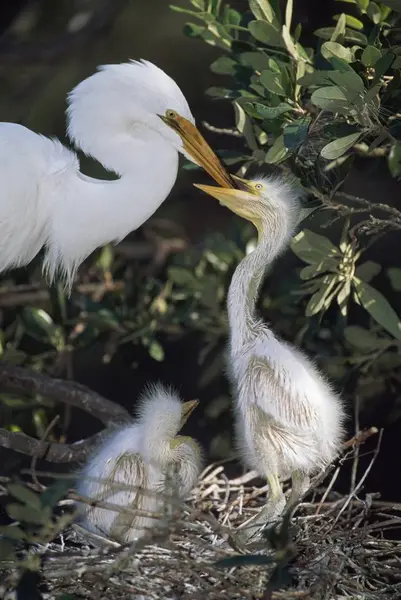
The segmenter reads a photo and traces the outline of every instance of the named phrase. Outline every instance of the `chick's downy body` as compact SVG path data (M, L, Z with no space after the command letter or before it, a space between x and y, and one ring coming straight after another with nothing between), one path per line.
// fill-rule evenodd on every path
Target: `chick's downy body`
M126 425L106 436L102 443L93 453L79 475L77 490L80 495L112 504L118 505L119 509L105 508L81 503L81 525L89 531L122 542L129 542L144 535L159 522L173 501L185 498L197 482L201 464L200 448L194 439L176 435L190 413L185 414L185 407L192 403L182 403L176 394L161 386L154 386L142 397L137 422Z

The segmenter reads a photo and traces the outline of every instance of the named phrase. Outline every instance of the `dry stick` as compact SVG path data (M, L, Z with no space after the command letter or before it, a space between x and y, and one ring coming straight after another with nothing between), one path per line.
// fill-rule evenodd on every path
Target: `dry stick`
M31 465L32 479L35 485L36 485L43 491L45 488L39 481L37 478L35 470L36 470L36 464L39 456L36 452L32 458ZM56 415L47 427L40 441L40 442L44 442L52 429L59 419L59 415Z
M382 437L383 435L383 430L380 430L378 442L372 458L365 472L356 486L345 502L343 506L340 510L335 520L334 519L333 527L337 523L341 515L348 506L353 498L361 488L374 464L376 460L380 450Z

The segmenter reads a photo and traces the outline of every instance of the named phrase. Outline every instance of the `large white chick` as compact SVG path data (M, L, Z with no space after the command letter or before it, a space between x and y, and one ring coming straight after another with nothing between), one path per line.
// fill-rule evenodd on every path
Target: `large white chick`
M122 543L130 542L143 536L160 522L157 515L164 515L172 503L185 498L197 483L201 466L201 448L193 438L177 435L198 403L194 400L183 403L175 392L160 385L155 385L148 388L139 401L138 418L133 424L128 424L105 436L103 442L96 448L78 475L76 490L80 496L117 505L122 509L116 510L80 503L80 525L89 531ZM138 510L138 514L134 514L125 508Z
M249 181L235 177L239 189L230 189L201 185L197 186L213 196L237 214L253 223L258 230L258 245L239 264L233 276L228 293L229 341L229 374L235 394L234 408L239 449L245 463L267 479L270 489L269 502L244 533L244 541L252 538L267 522L276 518L287 508L293 505L309 489L310 475L323 469L337 456L342 444L344 433L343 425L345 416L342 402L312 361L294 346L280 339L256 314L256 301L267 267L287 247L296 227L300 213L300 197L293 186L281 179L265 178ZM292 492L287 505L280 481L292 478Z

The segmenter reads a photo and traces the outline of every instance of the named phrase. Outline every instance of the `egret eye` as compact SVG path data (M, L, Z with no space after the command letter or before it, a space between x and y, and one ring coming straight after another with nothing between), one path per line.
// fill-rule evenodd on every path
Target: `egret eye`
M176 112L173 110L167 110L166 112L166 116L169 118L174 119L178 116Z
M260 183L256 183L254 187L255 187L256 190L261 190L263 189L263 185Z

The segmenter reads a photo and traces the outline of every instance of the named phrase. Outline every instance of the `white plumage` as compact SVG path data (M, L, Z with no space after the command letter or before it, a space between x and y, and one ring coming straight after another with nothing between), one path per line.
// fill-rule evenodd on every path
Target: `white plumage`
M300 211L299 196L293 187L280 179L264 179L249 181L236 178L240 189L226 189L208 186L198 186L235 212L254 223L258 230L259 238L256 249L244 258L235 271L228 294L228 312L230 328L229 353L229 374L234 388L237 436L240 450L245 463L267 479L270 487L270 497L268 505L257 520L258 524L279 515L285 507L285 498L279 481L292 477L292 492L288 505L295 503L309 487L309 475L326 467L337 455L343 439L344 410L341 401L315 366L299 349L281 340L255 313L255 304L266 269L281 251L285 249L295 229Z
M81 496L121 506L119 511L80 503L81 525L89 531L122 542L129 542L142 536L159 522L155 514L164 514L174 500L185 498L196 484L200 472L201 462L201 449L194 439L177 435L198 402L194 401L182 403L178 395L171 390L160 385L150 386L140 399L137 421L126 425L107 435L102 443L96 448L79 474L76 489ZM123 508L125 507L150 514L136 514ZM123 484L124 489L119 489L117 484ZM104 481L93 481L88 478L99 480Z
M79 84L69 95L68 134L77 147L96 159L119 177L112 181L94 179L81 174L77 156L58 141L41 136L18 124L0 123L0 272L13 267L26 265L45 246L44 268L51 282L59 271L70 290L76 269L92 251L106 243L119 241L147 220L167 197L176 179L179 151L205 168L219 181L227 176L222 166L194 125L194 119L185 98L176 83L159 68L147 61L132 61L125 64L102 66L96 73Z

